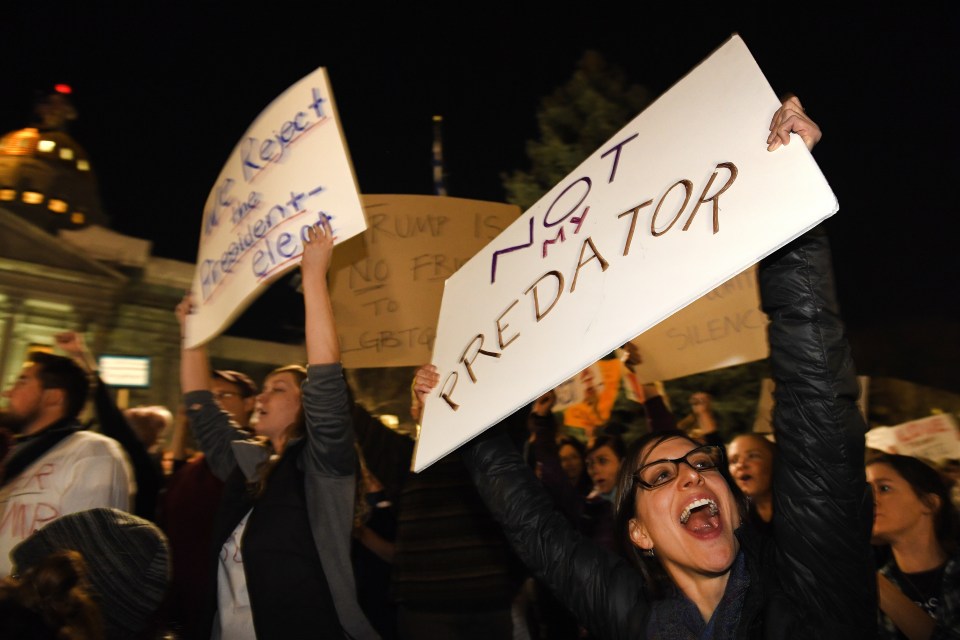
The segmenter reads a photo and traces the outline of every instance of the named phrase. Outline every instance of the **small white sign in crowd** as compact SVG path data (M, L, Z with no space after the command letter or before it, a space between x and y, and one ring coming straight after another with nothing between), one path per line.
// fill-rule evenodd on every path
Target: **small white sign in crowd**
M891 453L923 458L936 462L951 459L960 459L960 430L955 419L949 414L938 414L890 427L876 427L866 433L866 442L868 447Z

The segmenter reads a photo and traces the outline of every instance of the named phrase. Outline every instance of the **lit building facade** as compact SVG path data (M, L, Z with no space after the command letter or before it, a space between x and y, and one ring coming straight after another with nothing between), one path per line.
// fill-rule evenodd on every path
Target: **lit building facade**
M191 284L194 265L151 256L151 242L112 232L99 199L97 179L85 150L65 131L65 124L76 116L66 96L58 92L39 104L40 124L0 136L0 382L6 389L13 381L30 349L52 349L56 332L67 330L83 331L94 354L149 357L150 385L129 390L129 404L162 404L175 409L179 401L179 329L172 310ZM303 347L221 336L209 346L214 367L243 370L258 380L276 364L303 360Z

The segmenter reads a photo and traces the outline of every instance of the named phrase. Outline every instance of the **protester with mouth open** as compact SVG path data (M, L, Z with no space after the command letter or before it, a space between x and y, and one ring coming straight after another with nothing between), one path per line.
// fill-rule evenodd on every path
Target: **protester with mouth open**
M737 436L728 444L726 453L729 465L729 473L743 494L748 498L752 514L763 523L771 522L773 514L773 487L772 482L776 445L758 433L745 433Z
M357 603L349 555L354 510L356 459L349 400L339 358L339 348L326 281L334 240L329 221L323 219L306 237L301 265L306 316L305 326L308 368L292 364L269 373L256 400L256 441L230 422L230 417L213 399L208 358L204 347L184 348L181 354L181 384L192 429L214 474L226 483L214 533L218 557L211 555L209 571L216 574L216 593L209 595L205 637L227 640L322 637L378 638ZM183 330L192 303L189 296L176 309Z
M579 536L553 507L504 437L492 433L477 438L461 450L478 489L523 560L573 612L593 636L607 638L855 638L876 636L876 588L870 540L872 498L863 474L864 426L855 402L858 390L849 351L838 314L825 237L811 232L768 257L762 264L760 278L764 308L769 316L770 363L777 383L775 421L780 452L774 474L775 504L771 536L744 522L746 506L718 447L700 445L681 431L655 432L637 442L623 461L618 482L617 531L629 560L606 551ZM769 151L789 142L792 131L811 149L822 135L794 97L785 100L770 124ZM418 370L415 391L425 395L440 382L435 366ZM506 421L526 418L523 410Z

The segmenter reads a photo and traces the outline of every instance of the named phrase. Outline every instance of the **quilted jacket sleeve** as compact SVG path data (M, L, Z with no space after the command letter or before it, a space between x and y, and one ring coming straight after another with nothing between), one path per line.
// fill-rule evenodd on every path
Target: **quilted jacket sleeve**
M549 498L508 438L502 435L490 438L480 438L461 449L464 460L482 497L520 558L554 593L588 629L593 637L626 638L637 617L645 615L641 579L638 573L624 560L579 535L564 516L554 508Z
M784 591L792 596L820 636L845 639L876 636L876 585L872 553L869 543L874 502L864 474L864 424L856 403L858 389L850 351L838 313L827 240L821 232L815 230L769 257L761 266L760 281L764 309L769 316L770 362L776 384L774 422L779 451L774 471L774 525L777 563L776 571Z

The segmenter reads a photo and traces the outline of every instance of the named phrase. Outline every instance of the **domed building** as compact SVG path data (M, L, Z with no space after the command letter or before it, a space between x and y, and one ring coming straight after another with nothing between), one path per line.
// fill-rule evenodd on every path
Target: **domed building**
M179 401L179 327L171 311L192 282L194 265L151 255L152 242L112 231L100 200L98 183L89 155L65 129L77 115L68 97L69 87L61 87L38 103L36 124L0 136L0 386L8 388L19 371L27 353L33 350L53 351L54 336L65 329L83 332L94 355L122 356L114 361L133 368L123 380L113 379L121 405L162 404L175 408ZM223 337L213 342L210 350L216 367L244 370L257 377L274 367L266 360L279 352L293 362L295 348Z
M102 209L97 186L97 180L86 152L66 131L66 124L77 116L68 98L69 88L59 84L56 92L45 99L36 107L40 122L33 126L8 133L0 138L0 205L39 227L53 233L61 229L76 229L91 225L108 226L108 220Z

